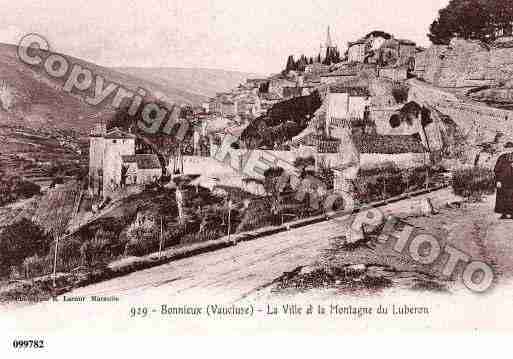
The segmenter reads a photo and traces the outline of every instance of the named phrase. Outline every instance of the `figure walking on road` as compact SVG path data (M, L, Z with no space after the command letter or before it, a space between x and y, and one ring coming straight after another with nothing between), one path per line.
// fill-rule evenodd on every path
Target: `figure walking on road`
M513 218L513 154L512 150L513 146L513 142L507 142L504 147L508 152L500 155L496 163L494 170L497 190L496 199L495 212L501 214L500 220L501 219Z

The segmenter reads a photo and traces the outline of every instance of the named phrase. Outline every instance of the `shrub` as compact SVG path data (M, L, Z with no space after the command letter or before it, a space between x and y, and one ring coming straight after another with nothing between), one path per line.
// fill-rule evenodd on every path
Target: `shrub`
M243 212L242 216L241 221L237 228L237 232L248 231L258 228L268 226L274 224L274 216L270 213L268 205L262 200L255 200L250 203L247 209Z
M334 172L326 162L323 158L319 163L318 171L317 175L321 181L325 184L328 190L332 190L333 189L334 181Z
M356 194L356 199L361 203L368 203L400 195L407 192L410 192L424 188L426 184L426 179L430 172L429 167L421 167L401 170L392 163L386 163L375 166L361 169L355 182Z
M26 218L24 218L19 221L5 227L0 233L0 275L8 275L11 266L19 267L27 257L30 257L36 254L45 256L48 251L50 243L50 238L46 235L41 227Z
M405 85L399 84L394 84L394 86L392 90L392 95L397 103L405 103L408 99L409 88Z
M146 237L137 237L139 238L134 238L129 241L126 245L125 251L125 255L134 256L142 256L154 252L158 251L159 247L159 242L158 238Z
M473 200L480 200L484 194L485 195L494 193L495 189L495 177L493 171L490 169L479 167L470 167L456 170L453 173L452 186L455 194Z
M160 226L155 225L154 221L135 221L130 227L127 234L129 239L125 246L124 255L141 256L146 255L158 251L160 246ZM164 228L162 235L162 248L164 249L179 244L187 232L192 230L196 227L189 225L187 226L179 224L175 224L169 228Z
M165 231L164 230L163 239L163 248L166 248L179 244L181 240L186 234L186 229L184 225L177 225Z
M4 178L3 175L0 179L0 206L22 199L30 198L36 195L40 194L41 189L39 185L33 183L22 179L18 177L10 177Z
M45 256L41 257L36 254L36 255L29 257L24 260L23 265L25 276L27 278L37 277L47 275L52 273L53 267L53 263L54 261L52 256Z
M81 250L82 243L78 240L74 238L67 238L58 242L57 263L57 272L68 272L80 266L81 264ZM37 273L38 275L42 275L50 273L53 268L54 259L55 253L55 244L56 243L52 242L50 249L46 257L41 259L42 262L48 261L50 270L45 273ZM32 273L32 275L37 275Z
M221 237L225 234L216 229L211 229L213 230L206 230L206 231L189 234L186 235L182 238L181 243L185 244L189 244L203 242L217 239Z
M29 198L35 195L40 194L41 188L40 186L34 183L27 181L20 181L17 186L16 191L18 198Z

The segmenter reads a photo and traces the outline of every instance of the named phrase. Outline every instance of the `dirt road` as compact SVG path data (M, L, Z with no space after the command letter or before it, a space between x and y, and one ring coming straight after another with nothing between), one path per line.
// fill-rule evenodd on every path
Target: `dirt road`
M133 327L129 309L152 304L158 313L163 303L179 306L206 303L262 303L263 307L270 299L270 289L276 285L275 280L287 272L319 261L326 249L332 248L346 230L339 220L331 220L247 242L242 242L235 246L177 261L79 289L67 294L67 298L86 298L86 304L66 301L61 297L58 302L47 302L2 313L3 327L17 331L70 330L83 328L85 320L91 330L113 330L118 332L132 327L140 331L142 327ZM488 197L485 202L464 206L460 208L446 208L438 215L426 217L412 217L407 220L414 225L420 224L431 229L453 234L448 241L455 243L473 257L489 261L495 268L501 280L510 276L513 271L513 243L510 239L513 232L513 221L499 221L493 211L493 197ZM485 313L492 309L498 313L502 310L499 305L490 306L486 296L477 297L465 292L465 296L448 296L442 293L435 299L433 292L406 291L391 287L386 297L401 303L424 303L444 318L448 318L457 313L455 320L471 309ZM332 288L321 287L300 294L293 300L322 301L341 301L358 305L382 300L382 295L349 296ZM179 323L177 317L170 321L139 321L137 325L152 330L159 324L164 330L174 324L185 332L189 328L194 331L202 327L201 320L195 321L186 316ZM429 195L437 207L458 199L447 189ZM406 213L417 199L387 205L382 210L387 213ZM375 250L370 257L369 252L353 253L355 261L365 260L374 262L380 255L387 261L386 254ZM90 296L116 297L120 301L112 303L91 303ZM494 315L484 315L476 318L495 326ZM501 286L500 297L507 296L513 289ZM403 321L404 326L413 326L414 322ZM445 325L443 321L430 324ZM405 263L406 270L410 270L409 264Z
M133 273L129 275L75 290L65 296L90 296L94 295L109 296L138 296L143 294L151 296L152 291L169 298L180 298L189 297L198 300L219 297L228 302L235 302L267 286L284 273L292 271L299 266L307 265L316 260L322 251L329 247L331 242L345 233L347 221L336 219L272 235L248 242L242 242L235 246L177 261L157 267ZM448 188L413 199L390 204L381 208L384 212L391 213L409 211L413 203L424 197L429 196L437 206L457 199Z

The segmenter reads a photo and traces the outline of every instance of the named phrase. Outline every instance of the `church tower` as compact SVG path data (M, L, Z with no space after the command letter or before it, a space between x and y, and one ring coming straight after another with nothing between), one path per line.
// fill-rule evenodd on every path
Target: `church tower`
M324 60L323 62L329 65L339 60L339 54L337 46L334 44L332 39L330 30L330 26L328 26L327 29L326 41L324 46L326 50Z

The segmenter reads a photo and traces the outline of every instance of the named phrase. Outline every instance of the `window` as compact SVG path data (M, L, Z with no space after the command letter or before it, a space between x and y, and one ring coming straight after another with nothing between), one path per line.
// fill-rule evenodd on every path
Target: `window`
M393 114L390 118L389 122L391 127L394 128L396 128L400 126L401 125L401 121L399 115L395 114Z
M117 140L113 139L115 140L112 140L113 145L114 144L117 143Z

